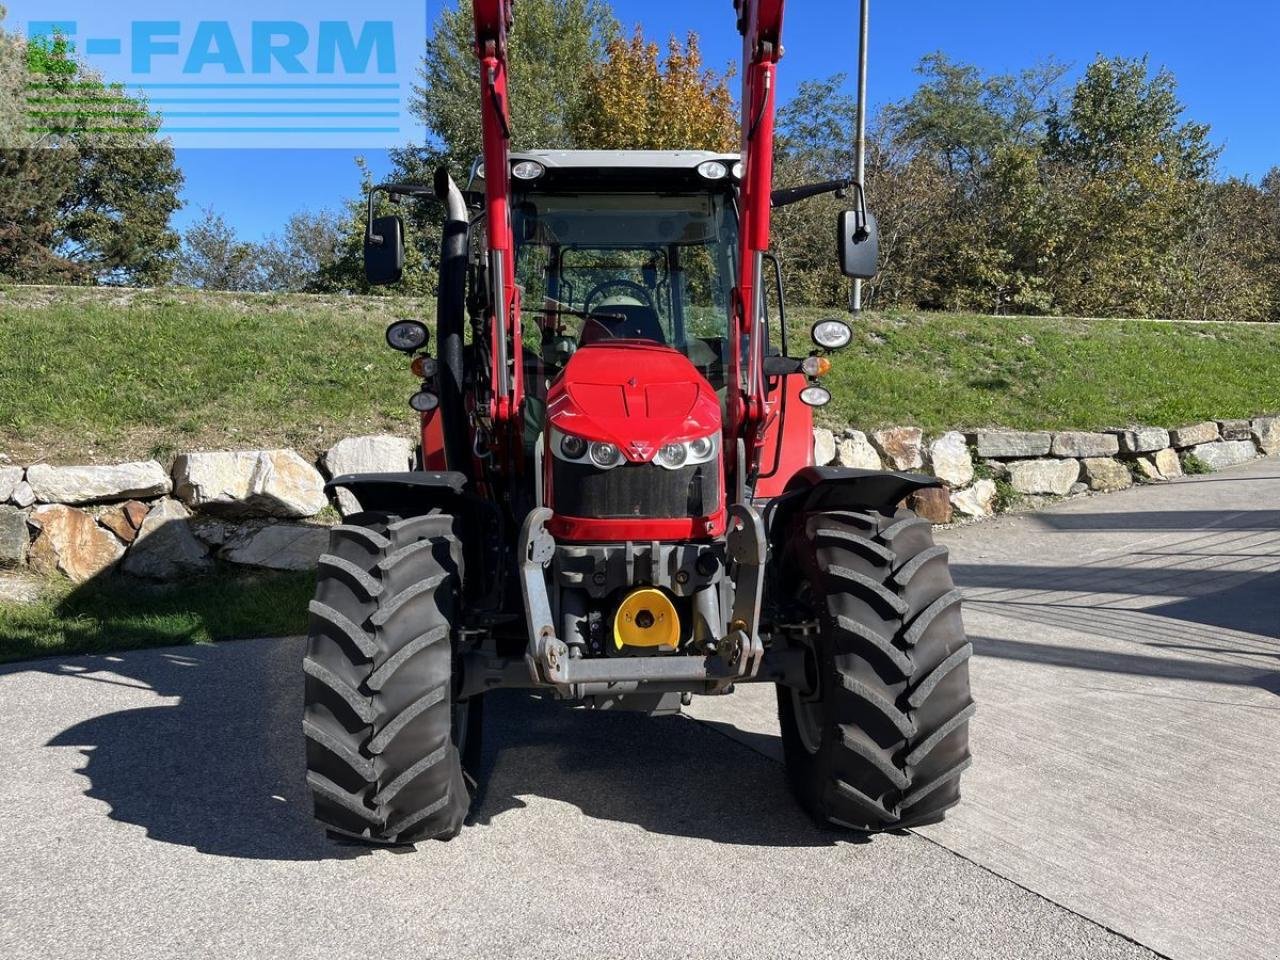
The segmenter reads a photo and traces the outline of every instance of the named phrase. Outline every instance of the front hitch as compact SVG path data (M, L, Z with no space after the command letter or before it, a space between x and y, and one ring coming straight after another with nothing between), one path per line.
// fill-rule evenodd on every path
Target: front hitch
M755 680L760 675L766 652L760 636L760 617L767 547L764 525L758 512L748 505L735 505L731 510L727 547L733 594L732 614L715 644L715 653L707 656L584 658L571 657L569 647L558 635L547 584L546 569L556 554L556 543L545 527L554 514L547 508L537 508L528 515L522 527L519 543L520 581L528 631L525 659L533 684L554 686L565 696L575 696L574 686L586 684L670 684L702 687L707 693L723 693L736 682Z

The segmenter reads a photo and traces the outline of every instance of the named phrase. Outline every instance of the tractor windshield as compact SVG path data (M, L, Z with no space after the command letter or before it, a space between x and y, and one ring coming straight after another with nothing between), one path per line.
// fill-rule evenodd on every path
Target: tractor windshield
M517 246L517 279L522 288L525 344L540 356L543 377L551 377L578 346L617 338L644 339L671 346L687 355L718 389L722 385L729 324L729 299L735 273L738 223L728 193L533 193L519 198L513 206L513 225Z

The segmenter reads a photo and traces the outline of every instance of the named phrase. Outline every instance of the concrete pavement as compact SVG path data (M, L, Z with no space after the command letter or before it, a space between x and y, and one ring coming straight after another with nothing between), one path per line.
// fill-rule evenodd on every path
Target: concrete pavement
M1045 511L942 532L958 581L966 591L965 622L976 648L971 674L978 711L970 726L975 765L965 774L963 803L942 823L919 833L1050 899L1174 958L1274 960L1280 953L1280 554L1280 463L1270 458L1223 473L1056 505ZM749 689L742 697L695 702L696 715L765 754L781 758L770 691Z
M262 641L37 662L0 670L0 957L651 957L1140 958L1154 955L1129 937L1175 958L1275 957L1278 719L1276 570L1280 568L1280 470L1273 461L1171 487L1089 500L943 535L971 597L966 616L976 643L974 755L962 805L939 827L862 842L813 828L789 799L777 762L771 690L697 702L697 720L585 714L514 693L493 698L488 715L488 785L473 826L455 841L402 852L335 847L316 832L308 813L301 769L299 641Z

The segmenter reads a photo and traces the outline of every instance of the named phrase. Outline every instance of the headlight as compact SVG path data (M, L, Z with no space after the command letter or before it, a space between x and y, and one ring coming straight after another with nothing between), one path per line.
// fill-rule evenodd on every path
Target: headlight
M588 446L587 442L582 438L571 435L564 435L560 441L560 451L567 459L574 460L580 460L586 455Z
M848 345L852 339L852 330L847 324L839 320L827 320L816 323L812 330L812 339L818 346L828 349L839 349Z
M430 334L426 325L418 321L400 321L389 326L386 333L386 341L391 348L402 352L411 353L420 349L428 343Z
M828 404L832 398L830 393L826 388L814 385L808 387L801 391L800 398L802 402L811 407L822 407Z
M653 462L666 469L675 470L687 466L692 466L707 463L715 459L719 448L719 434L712 435L685 442L664 445L659 451Z
M607 469L617 466L621 459L621 452L615 445L605 442L595 442L590 445L590 458L597 466Z
M692 441L688 444L690 457L697 463L708 461L711 457L715 450L716 444L716 437L713 435Z
M535 180L541 177L545 172L543 165L535 161L529 160L517 162L513 167L512 172L517 179L524 180Z
M689 450L685 444L676 443L663 446L658 453L656 461L662 467L673 470L678 469L684 465L689 456Z
M705 179L714 181L723 179L728 175L728 171L724 164L718 161L706 161L700 164L697 169L698 173Z
M426 390L422 390L411 397L409 403L412 409L420 413L429 413L435 410L439 407L439 399L437 395Z

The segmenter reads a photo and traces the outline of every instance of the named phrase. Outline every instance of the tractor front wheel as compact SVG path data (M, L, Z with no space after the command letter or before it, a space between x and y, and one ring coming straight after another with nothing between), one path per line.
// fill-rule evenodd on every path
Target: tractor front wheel
M455 703L457 673L452 643L459 612L463 557L452 517L439 513L407 519L365 512L332 529L328 552L320 558L304 663L307 776L317 819L334 834L371 843L404 844L432 838L450 839L460 831L471 803L462 759L477 752L479 700Z
M788 776L799 801L821 822L872 832L937 822L959 799L959 775L970 763L967 723L973 712L967 665L971 654L960 617L960 592L953 586L945 548L935 546L929 522L904 509L893 514L842 512L813 513L796 518L785 549L788 596L798 597L811 621L812 690L778 686L779 711Z

